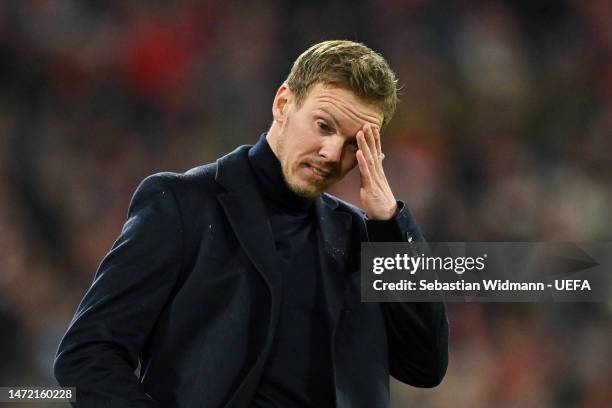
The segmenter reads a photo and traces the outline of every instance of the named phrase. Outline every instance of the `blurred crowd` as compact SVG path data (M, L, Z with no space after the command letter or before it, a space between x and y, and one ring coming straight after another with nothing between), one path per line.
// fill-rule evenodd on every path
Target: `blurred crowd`
M0 9L0 385L54 384L51 368L54 351L98 265L121 229L132 192L145 176L160 171L182 171L213 160L241 144L253 144L271 123L271 101L296 56L314 42L337 38L361 41L383 54L401 79L403 100L383 137L387 175L397 197L408 202L429 241L612 241L612 4L609 0L521 1L438 0L283 1L109 0L3 0ZM433 390L419 390L393 382L394 407L612 407L612 304L450 304L451 348L449 372L442 385ZM332 192L359 205L356 172Z

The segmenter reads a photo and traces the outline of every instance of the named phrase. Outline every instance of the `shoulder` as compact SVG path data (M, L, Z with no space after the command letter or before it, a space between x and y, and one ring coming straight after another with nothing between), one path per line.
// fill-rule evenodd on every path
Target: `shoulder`
M178 197L188 196L194 194L214 194L220 191L220 188L215 181L216 167L216 163L210 163L193 168L183 173L169 172L160 172L147 176L140 184L137 191L148 190L156 190L169 191Z
M150 175L143 180L137 189L135 195L143 191L171 192L173 197L180 203L189 204L200 204L204 201L208 202L229 188L235 188L249 182L248 150L251 146L245 145L238 147L233 151L221 157L214 162L195 167L183 173L169 172L162 172Z

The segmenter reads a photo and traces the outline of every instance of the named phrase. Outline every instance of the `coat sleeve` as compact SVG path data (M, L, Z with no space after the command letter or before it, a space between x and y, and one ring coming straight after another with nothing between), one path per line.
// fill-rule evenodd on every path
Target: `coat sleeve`
M439 385L446 372L448 361L448 322L444 302L390 302L381 304L385 319L389 352L389 367L391 375L404 383L419 387L433 387ZM366 224L370 242L395 242L424 241L423 237L407 207L404 203L398 201L399 209L395 218L388 221L380 221L368 220Z
M144 391L135 373L141 351L153 327L177 280L182 261L182 245L183 225L176 199L163 175L154 175L144 180L136 191L129 206L128 217L117 240L101 263L91 286L84 296L59 346L54 364L54 373L60 385L76 387L77 401L75 407L155 407L155 403Z

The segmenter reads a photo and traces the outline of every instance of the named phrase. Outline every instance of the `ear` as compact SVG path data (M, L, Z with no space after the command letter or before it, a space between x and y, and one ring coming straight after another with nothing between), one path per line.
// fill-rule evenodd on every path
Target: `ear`
M273 104L272 110L274 121L279 123L283 123L287 115L287 112L290 104L293 100L293 93L285 82L278 89L274 99Z

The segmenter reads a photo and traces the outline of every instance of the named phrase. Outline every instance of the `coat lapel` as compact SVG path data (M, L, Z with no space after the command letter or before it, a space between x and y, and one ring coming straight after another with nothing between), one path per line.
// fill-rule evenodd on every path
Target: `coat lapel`
M347 262L349 255L349 251L351 216L347 213L336 211L337 203L324 195L316 201L315 206L318 224L318 242L321 273L330 326L333 330L336 325L343 307L345 290L348 280Z
M281 278L272 231L261 195L256 189L247 154L249 146L242 146L231 153L217 160L217 168L216 181L226 188L226 192L219 194L218 199L229 221L232 228L245 252L269 286L272 297L272 316L274 321L277 315L280 300Z
M226 192L219 194L218 199L240 244L249 258L270 289L271 305L270 318L265 345L257 360L225 407L229 408L247 406L255 391L264 366L265 360L272 343L277 325L279 314L282 284L282 277L277 262L278 258L274 242L272 230L267 217L263 200L260 193L256 190L251 168L248 162L248 150L251 146L241 146L233 152L217 160L217 172L215 178L217 182L225 188Z
M245 189L240 191L234 191L219 195L219 200L238 239L245 252L269 286L272 294L274 304L279 296L281 288L281 276L276 262L277 258L271 228L258 192L253 189Z

